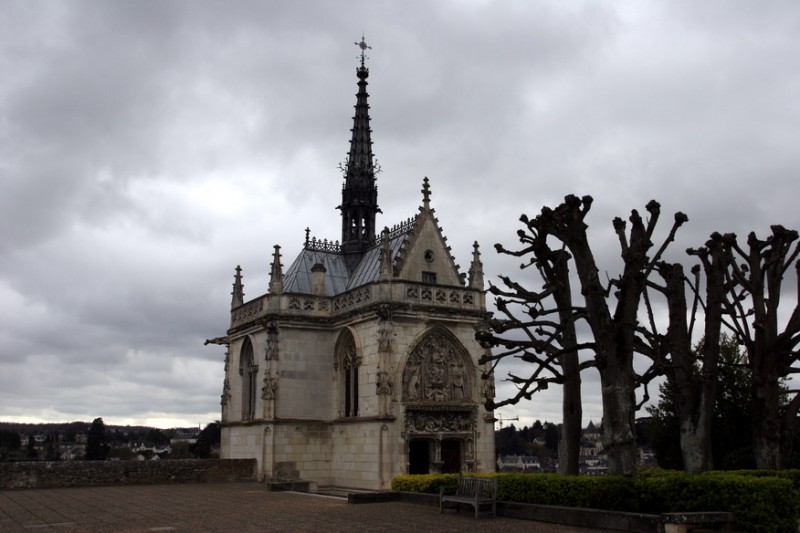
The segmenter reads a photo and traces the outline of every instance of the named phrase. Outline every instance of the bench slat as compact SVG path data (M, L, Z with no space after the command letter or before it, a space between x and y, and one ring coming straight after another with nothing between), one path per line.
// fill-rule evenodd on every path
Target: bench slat
M475 511L475 517L477 518L480 512L481 506L491 505L492 516L496 516L496 502L497 478L487 478L467 477L459 475L454 496L450 494L445 494L445 487L440 488L440 512L443 512L445 502L455 503L456 509L458 513L458 504L462 503L473 507Z

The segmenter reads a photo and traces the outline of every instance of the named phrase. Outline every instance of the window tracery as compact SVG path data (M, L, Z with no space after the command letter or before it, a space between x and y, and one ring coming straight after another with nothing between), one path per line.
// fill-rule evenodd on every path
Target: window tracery
M337 341L336 358L340 381L341 401L341 415L345 417L354 417L358 416L359 406L358 398L359 384L359 368L361 364L361 358L357 356L357 351L354 337L349 330L344 330Z
M239 373L242 378L242 420L249 420L253 419L255 415L256 395L257 387L256 380L258 372L258 366L255 362L252 342L249 337L246 337L243 343L240 351L239 366Z

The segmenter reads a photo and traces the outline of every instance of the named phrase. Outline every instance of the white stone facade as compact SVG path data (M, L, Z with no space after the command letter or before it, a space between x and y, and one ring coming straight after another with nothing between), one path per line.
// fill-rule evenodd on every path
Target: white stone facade
M323 485L377 489L389 488L392 477L418 470L433 472L445 470L490 471L494 469L493 415L483 408L483 398L493 390L492 383L483 379L477 361L483 351L474 339L474 327L486 313L482 288L463 286L430 210L417 219L417 235L409 236L406 251L410 259L389 279L375 281L335 296L285 293L265 295L233 308L223 405L222 457L257 458L262 477L309 479ZM357 373L356 414L345 412L345 368L336 344L343 335L352 336ZM247 372L242 363L242 353L246 340L252 348L255 370L255 408L249 418L245 413ZM449 351L449 361L431 362L439 356L423 345L433 337ZM427 367L428 376L414 377L412 354ZM436 284L402 278L421 277L423 270L436 273ZM417 462L426 462L418 456L428 453L428 464L413 465L417 453ZM454 284L439 284L440 278Z
M256 458L261 478L304 479L320 485L386 490L395 476L411 473L494 471L494 417L483 406L485 398L494 396L492 379L484 380L477 362L484 351L475 340L475 328L486 316L482 268L476 242L469 271L460 273L432 210L427 177L423 184L423 201L417 215L375 236L375 216L378 210L370 135L366 87L367 72L362 55L351 151L346 162L342 204L342 244L308 238L299 255L284 274L279 246L275 246L268 293L244 302L241 273L237 266L228 335L208 342L228 345L222 400L222 432L221 453L223 458Z

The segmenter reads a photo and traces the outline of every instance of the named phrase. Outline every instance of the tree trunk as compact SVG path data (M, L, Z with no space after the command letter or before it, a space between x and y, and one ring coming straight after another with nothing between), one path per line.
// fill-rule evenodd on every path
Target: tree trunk
M580 445L582 433L582 414L581 381L578 365L578 358L576 353L573 361L567 362L566 359L572 359L571 355L563 357L562 365L566 378L563 388L562 407L563 420L561 438L558 451L559 463L559 473L569 475L575 475L579 474Z
M752 408L753 424L753 437L756 468L772 470L781 468L781 425L778 410L780 395L779 383L777 378L771 378L760 373L756 374L754 369L753 380L753 404Z
M631 476L638 476L638 455L634 435L635 405L632 370L628 373L618 365L610 365L600 369L602 392L603 413L602 430L602 442L609 459L609 473L616 475Z
M559 473L567 475L579 475L580 448L582 433L582 406L580 364L578 352L574 350L566 353L559 358L564 378L562 393L562 429L558 452L559 462ZM559 309L559 316L564 327L561 345L567 347L578 346L578 340L571 314L572 300L568 266L568 255L562 252L558 252L549 263L552 267L552 276L559 289L554 292L554 298Z
M719 353L720 322L719 317L720 304L714 304L716 297L721 295L721 289L718 285L719 278L709 279L707 286L706 338L702 347L702 367L699 373L695 368L695 355L692 350L690 334L687 322L687 306L684 284L684 273L682 265L661 263L658 270L665 282L664 291L669 311L669 323L664 350L670 354L670 362L664 365L663 370L673 390L674 405L680 428L680 446L685 472L695 474L711 469L713 465L711 436L716 394L716 384ZM704 264L711 265L704 256Z
M628 322L628 313L618 312L612 321L607 303L605 290L599 278L596 263L586 238L585 227L579 227L567 242L574 259L588 313L587 319L596 343L596 363L601 379L603 414L602 442L609 459L609 472L614 475L633 476L638 475L638 457L634 436L635 406L635 374L632 363L633 334L636 323L635 317ZM621 293L619 306L624 306L623 301L629 303L625 295ZM626 261L626 270L630 268Z

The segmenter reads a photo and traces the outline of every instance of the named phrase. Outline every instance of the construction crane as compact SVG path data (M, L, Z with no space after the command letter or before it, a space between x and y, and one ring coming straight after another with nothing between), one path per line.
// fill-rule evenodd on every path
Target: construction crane
M506 418L499 414L498 414L496 418L496 420L499 422L499 426L501 430L503 427L503 422L506 421L519 421L519 420L518 416Z

